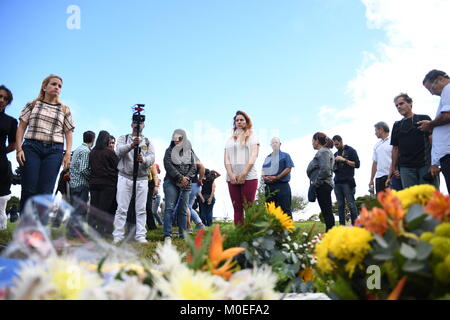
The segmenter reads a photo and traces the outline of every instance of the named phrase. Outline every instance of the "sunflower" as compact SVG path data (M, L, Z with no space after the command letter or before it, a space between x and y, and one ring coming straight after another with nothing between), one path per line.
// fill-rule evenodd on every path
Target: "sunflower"
M288 232L293 232L295 228L295 224L291 217L283 212L282 208L280 207L276 207L274 202L271 202L267 204L267 210L269 214L273 215L280 224L281 225L283 229L290 231Z

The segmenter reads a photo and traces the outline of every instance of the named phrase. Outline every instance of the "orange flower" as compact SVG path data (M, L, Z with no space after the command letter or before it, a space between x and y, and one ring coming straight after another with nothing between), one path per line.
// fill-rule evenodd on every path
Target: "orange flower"
M203 239L205 228L201 228L203 229L200 229L196 236L195 242L194 244L196 249L200 249L203 241ZM187 262L191 262L193 258L192 254L190 252L187 257Z
M312 268L308 268L304 269L299 272L299 276L303 279L304 282L312 281L314 278L314 276Z
M434 218L439 220L442 222L445 220L450 218L450 196L445 196L437 190L436 190L424 209L425 212L429 214Z
M359 218L356 221L356 225L362 226L370 232L380 234L378 235L383 236L384 232L389 228L387 213L381 209L376 207L369 211L364 207L361 210Z
M378 200L383 207L387 214L394 219L403 219L404 215L405 215L405 211L402 206L401 203L400 199L389 189L388 189L384 192L380 192L378 195Z
M211 265L211 273L221 276L227 279L231 277L232 268L234 267L235 263L232 262L233 257L234 257L245 250L244 248L234 247L236 248L230 248L226 250L223 250L223 245L224 237L221 236L220 232L219 225L216 225L213 232L211 242L209 253L209 258ZM225 264L221 267L217 268L222 261L226 260Z
M396 286L387 298L387 300L398 300L400 296L405 284L407 280L407 278L405 275L397 284Z
M388 221L389 224L394 230L397 234L404 234L403 223L403 219L406 213L402 206L399 198L394 194L392 190L388 189L384 192L380 192L378 195L378 200L382 205L384 209L390 218Z

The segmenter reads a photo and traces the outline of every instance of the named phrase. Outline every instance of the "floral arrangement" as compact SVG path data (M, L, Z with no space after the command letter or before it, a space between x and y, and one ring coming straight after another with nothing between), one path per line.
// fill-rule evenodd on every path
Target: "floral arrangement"
M158 244L153 264L140 260L132 247L125 244L116 247L93 235L90 241L74 249L66 241L63 246L65 250L56 250L49 231L40 221L52 222L51 215L46 215L46 211L55 213L58 202L41 199L40 213L50 219L45 219L31 212L25 213L15 231L12 241L5 252L6 257L21 261L11 285L5 288L0 288L0 299L29 300L120 300L175 299L186 300L277 299L282 297L275 289L277 279L268 265L260 265L250 269L241 270L234 258L245 250L237 247L224 250L223 245L224 239L217 224L211 232L200 231L195 240L188 238L190 250L187 256L180 254L171 243ZM64 226L64 218L60 221Z
M264 195L260 193L257 200L247 208L244 223L227 233L226 247L238 246L246 249L236 257L241 268L252 268L256 266L269 265L277 277L276 289L280 292L289 292L304 293L313 291L313 276L312 267L316 264L316 259L313 255L314 245L319 241L318 236L314 236L314 228L305 233L296 227L291 217L284 213L281 207L276 207L274 203L266 203Z
M363 207L354 227L339 226L329 230L315 247L315 254L317 261L315 268L315 288L334 299L431 299L450 298L450 197L442 194L431 185L419 185L396 192L388 189L377 196L382 208L374 207L371 211Z

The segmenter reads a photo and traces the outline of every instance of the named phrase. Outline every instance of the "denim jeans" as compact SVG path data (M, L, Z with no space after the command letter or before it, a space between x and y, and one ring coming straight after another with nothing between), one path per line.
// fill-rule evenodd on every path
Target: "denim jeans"
M69 232L72 236L76 236L78 232L82 232L83 230L82 223L86 221L87 213L86 207L76 205L78 202L87 203L89 196L89 186L81 186L79 187L70 189L70 193L72 205L76 209L72 213L70 218L68 222L68 226Z
M266 184L266 195L271 194L271 196L267 197L266 202L274 202L277 207L281 207L284 213L292 217L291 206L292 199L291 190L290 186L288 182L280 182L278 183Z
M403 188L407 188L415 185L426 184L431 184L437 188L435 189L439 189L440 182L439 177L436 177L432 183L423 179L423 178L428 172L430 166L424 166L419 168L414 168L400 167L400 172L402 184Z
M440 161L441 166L441 170L446 182L448 192L450 193L450 154L447 154L447 155L441 158Z
M21 210L23 209L26 202L32 196L39 194L52 194L54 189L56 180L60 169L63 157L63 143L46 143L35 140L25 139L22 147L25 157L25 162L22 171L22 189L20 203Z
M208 226L212 226L213 214L213 209L215 202L215 197L212 198L211 204L207 204L207 200L212 196L207 194L202 196L205 200L205 202L203 202L199 201L200 215L202 221L204 225Z
M164 237L171 237L172 233L172 215L174 211L178 208L177 213L177 222L179 229L179 236L184 238L184 232L186 231L187 223L186 219L187 217L186 213L188 205L190 190L182 190L175 185L168 179L163 182L163 188L165 196L165 207L163 219L163 231Z
M202 221L197 212L193 209L193 205L197 196L197 194L201 192L202 188L202 186L200 186L196 183L192 183L192 188L189 196L189 200L188 207L190 211L191 219L195 224L200 225L202 224Z
M338 206L339 217L339 221L340 225L345 225L345 206L346 201L350 209L351 217L351 221L353 225L358 216L357 208L355 203L354 194L355 191L353 187L352 189L349 184L343 183L339 183L341 184L336 183L334 189Z

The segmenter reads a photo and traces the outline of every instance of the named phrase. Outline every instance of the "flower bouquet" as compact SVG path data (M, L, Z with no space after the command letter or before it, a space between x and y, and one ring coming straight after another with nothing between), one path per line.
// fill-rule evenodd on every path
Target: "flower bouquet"
M450 197L443 195L431 185L419 185L397 192L388 189L378 195L378 200L382 207L369 210L362 208L355 227L339 226L329 230L315 247L315 254L317 259L315 287L334 299L432 299L449 298L450 290Z

